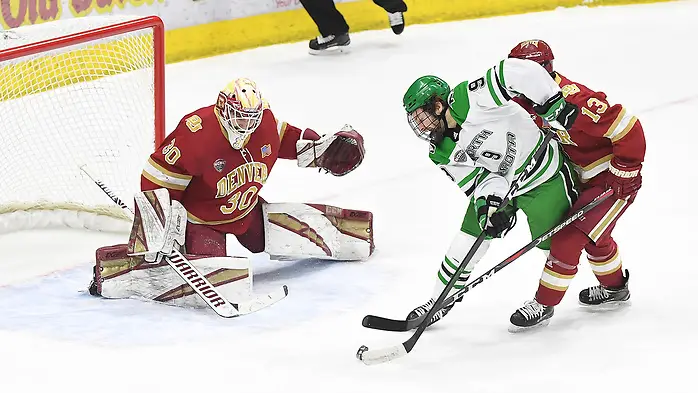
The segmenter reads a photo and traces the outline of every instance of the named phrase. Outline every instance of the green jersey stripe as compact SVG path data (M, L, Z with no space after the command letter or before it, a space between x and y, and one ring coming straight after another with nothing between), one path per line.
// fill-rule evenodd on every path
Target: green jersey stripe
M480 171L480 168L476 168L469 174L463 179L458 183L459 188L463 188L465 186L470 182L477 176Z
M455 271L453 272L457 271L458 267L458 266L453 263L448 257L445 257L445 263Z
M446 274L449 278L444 277L443 269L440 269L437 274L437 277L446 285L449 281L452 276L452 273L446 272ZM464 277L462 273L456 282L456 286L460 285L462 288L464 285L467 281L469 275L469 271Z
M492 79L492 69L489 69L486 74L487 82L487 86L490 93L493 99L497 106L502 106L502 102L498 96L497 96Z
M449 280L444 278L440 270L439 270L437 275L440 281L445 285L447 285L449 281Z

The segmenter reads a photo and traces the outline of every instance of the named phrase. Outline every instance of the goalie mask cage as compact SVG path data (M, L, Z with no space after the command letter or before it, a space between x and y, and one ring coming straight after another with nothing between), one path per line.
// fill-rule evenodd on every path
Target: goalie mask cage
M65 226L102 230L123 230L131 225L123 221L128 217L79 168L85 164L127 204L132 205L134 194L139 191L141 170L149 155L164 140L164 29L162 20L155 16L145 17L107 16L78 18L22 27L0 32L0 233L38 227Z

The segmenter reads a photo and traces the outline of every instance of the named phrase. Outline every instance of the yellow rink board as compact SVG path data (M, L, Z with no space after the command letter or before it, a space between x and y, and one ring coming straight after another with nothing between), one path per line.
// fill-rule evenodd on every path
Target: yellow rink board
M304 9L297 9L178 29L168 31L166 35L167 62L174 62L211 56L268 45L308 40L318 35L317 27ZM644 3L653 3L672 0L466 0L405 0L408 6L408 11L405 15L407 25L416 24L432 23L552 10L558 7L621 5ZM351 32L389 28L386 12L371 1L363 0L358 2L342 3L337 5L350 26Z

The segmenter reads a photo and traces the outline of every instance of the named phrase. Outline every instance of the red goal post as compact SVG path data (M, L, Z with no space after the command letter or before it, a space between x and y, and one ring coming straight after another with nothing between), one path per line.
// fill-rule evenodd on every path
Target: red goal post
M165 137L164 40L164 25L159 17L104 16L70 19L0 31L0 184L0 233L35 227L66 226L103 230L123 229L125 216L78 168L85 164L125 201L132 203L133 194L138 191L140 172L148 156Z

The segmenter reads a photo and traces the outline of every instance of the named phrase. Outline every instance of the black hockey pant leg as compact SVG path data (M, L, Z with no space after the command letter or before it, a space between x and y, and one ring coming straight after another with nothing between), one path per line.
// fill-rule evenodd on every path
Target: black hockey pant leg
M333 0L300 0L303 6L318 27L320 34L324 37L331 35L337 35L347 33L349 30L349 26L341 13L337 9Z
M373 0L374 3L381 7L386 11L390 13L401 12L407 12L407 7L406 3L402 0Z

